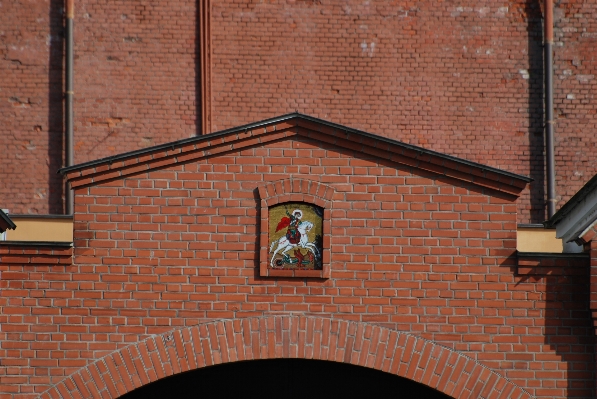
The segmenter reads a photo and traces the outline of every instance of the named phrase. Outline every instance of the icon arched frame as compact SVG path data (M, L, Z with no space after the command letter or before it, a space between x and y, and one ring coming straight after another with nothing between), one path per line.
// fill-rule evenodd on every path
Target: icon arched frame
M260 256L259 271L261 277L331 278L331 255L330 251L331 237L331 217L332 199L335 193L335 188L315 181L303 179L286 179L268 183L258 188L261 201ZM270 239L270 209L280 204L301 203L314 206L322 209L322 240L321 269L279 269L271 266Z

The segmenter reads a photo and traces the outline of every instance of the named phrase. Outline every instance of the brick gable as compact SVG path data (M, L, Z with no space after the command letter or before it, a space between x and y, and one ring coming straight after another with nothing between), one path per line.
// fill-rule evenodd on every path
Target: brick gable
M195 138L183 140L86 163L67 168L62 168L59 172L65 175L73 188L77 188L143 172L207 158L220 154L295 136L303 136L351 150L447 177L471 183L478 186L516 195L520 193L532 179L519 175L382 137L319 119L295 113L234 128Z
M512 392L540 397L587 397L594 389L594 344L586 258L562 259L558 262L516 257L516 193L527 181L522 177L294 114L283 118L97 161L63 170L75 185L74 256L69 265L32 263L20 257L0 267L12 279L0 281L1 354L8 367L0 368L1 394L37 395L51 388L54 396L99 391L116 395L140 384L146 372L149 380L191 367L192 356L173 357L175 346L149 348L153 370L134 351L147 345L175 344L182 335L206 330L217 341L228 335L228 323L239 325L259 320L278 323L303 317L340 326L371 326L372 337L364 340L360 350L338 360L393 367L388 357L369 356L367 349L390 343L374 333L410 336L404 354L416 343L408 368L397 363L408 378L441 386L440 372L430 374L424 365L454 365L444 390L457 398L461 388L471 395L482 392L513 396ZM262 201L301 196L329 208L329 276L262 276L260 272ZM254 348L285 356L284 331L267 327L259 340L281 333L283 344L259 345ZM326 326L304 350L314 352L317 339L332 339ZM338 356L338 340L320 348ZM211 359L236 354L225 350ZM131 361L143 368L135 375ZM157 362L161 358L176 359L171 363ZM278 198L278 184L285 184Z

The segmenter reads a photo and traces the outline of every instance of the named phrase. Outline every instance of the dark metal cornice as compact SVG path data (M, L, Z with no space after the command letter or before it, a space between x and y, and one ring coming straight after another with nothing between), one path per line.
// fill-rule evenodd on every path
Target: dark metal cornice
M0 209L0 233L2 233L7 230L9 229L13 230L17 227L16 225L5 212Z
M298 113L292 113L256 122L200 136L180 140L139 150L124 153L117 155L83 163L69 167L59 169L58 173L65 174L69 172L83 169L103 164L107 164L164 150L175 149L184 145L212 140L233 133L237 133L266 127L273 124L298 119L315 123L348 133L404 148L404 149L416 152L421 155L427 155L435 157L459 164L463 166L472 167L487 172L491 172L502 176L519 180L528 183L534 180L532 178L481 164L431 150L405 143L338 124Z
M542 223L547 228L553 228L560 221L573 211L575 207L585 199L587 195L594 191L597 187L597 173L569 200L551 217L546 221Z

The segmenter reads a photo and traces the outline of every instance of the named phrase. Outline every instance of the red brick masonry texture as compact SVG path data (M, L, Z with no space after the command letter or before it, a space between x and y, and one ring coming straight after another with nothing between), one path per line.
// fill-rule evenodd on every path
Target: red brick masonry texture
M179 345L192 339L194 352L200 350L215 362L242 356L282 356L300 348L293 331L305 331L305 355L346 360L377 367L389 367L433 384L456 397L468 397L486 389L500 395L512 386L505 379L536 397L589 397L594 389L594 335L589 304L588 260L573 258L527 271L531 264L519 267L516 255L516 195L498 189L516 190L493 180L480 180L481 186L463 178L477 172L452 177L417 168L404 155L395 161L362 151L365 146L346 139L330 142L331 133L279 127L229 134L206 146L187 151L176 147L129 159L120 159L68 172L76 187L74 227L75 246L72 264L61 265L51 256L42 264L30 262L35 256L13 247L0 258L0 271L13 279L1 278L0 387L2 396L34 397L55 385L54 393L70 390L126 390L161 370L165 375L194 365ZM259 186L280 179L311 180L334 188L330 250L330 279L265 277L259 275ZM409 362L384 351L403 347L415 356ZM459 370L458 359L468 365L464 374L438 365L444 361ZM234 338L242 333L256 334L247 344ZM141 347L147 347L153 368L148 368ZM413 368L401 369L400 362L408 363ZM110 375L114 385L102 385ZM166 351L171 363L162 363ZM419 345L411 352L410 343Z
M340 362L373 368L404 377L432 387L453 397L520 399L531 398L531 395L503 377L464 355L416 336L365 323L329 319L319 317L291 316L268 316L238 320L217 321L149 337L137 344L128 346L101 359L84 368L41 395L41 399L116 397L160 378L203 367L237 361L263 359L288 358L313 359Z
M210 321L177 306L182 303L161 290L153 306L133 306L132 293L118 290L116 279L105 274L93 278L87 266L69 266L71 249L46 249L32 251L18 246L2 244L0 248L1 295L0 372L0 396L34 397L54 384L47 397L70 397L66 392L78 391L83 398L99 392L112 397L164 376L208 365L240 360L291 357L322 359L347 362L392 372L427 384L455 397L477 397L478 393L492 392L493 397L527 397L501 376L507 374L514 383L529 383L528 391L544 397L587 397L590 392L592 349L591 333L579 334L583 321L576 292L584 289L586 262L580 259L546 263L540 258L527 258L525 269L511 275L517 293L533 299L530 307L495 308L502 313L502 322L516 323L516 335L506 333L507 326L488 316L472 315L467 318L474 326L459 323L456 315L446 316L457 329L481 327L487 331L485 340L476 343L464 334L459 342L431 342L431 333L395 331L386 323L343 320L356 316L343 312L306 316L291 312L286 315L268 316L266 310L244 315L237 311L238 319ZM309 304L329 297L328 310L343 298L335 292L345 279L339 279L319 289L315 281L303 285L284 281L266 284L270 291L259 302L270 307L295 290ZM488 288L489 284L476 279L466 282L460 278L450 284L456 294L465 293L473 297L479 286ZM380 287L380 280L366 281L369 296L364 294L359 301L374 299L374 287ZM464 353L449 347L463 349L466 342L486 353ZM418 319L429 328L440 325L438 318L433 322L420 314ZM177 276L155 273L144 277L165 279ZM419 301L430 301L431 289L427 287ZM404 272L398 273L405 281L400 284L406 287L413 284ZM143 289L139 274L129 274L128 280L139 280L138 287ZM226 295L222 292L213 296L213 300L227 301ZM448 302L451 312L467 309ZM403 317L398 329L406 330L409 325ZM490 328L500 328L499 334L489 334ZM151 322L157 315L163 319L156 324ZM234 285L220 284L228 292ZM255 301L255 295L244 294L245 298ZM152 283L155 290L165 283ZM167 309L179 309L170 316ZM108 268L96 265L97 272ZM200 294L188 292L198 300ZM585 390L578 383L586 381ZM116 308L110 310L107 300ZM534 383L550 386L541 388ZM493 372L479 364L491 367Z
M544 220L542 11L540 1L518 0L499 2L464 0L456 4L426 0L416 2L384 0L366 3L357 0L295 1L254 1L220 0L211 2L210 107L203 112L200 92L202 27L198 27L197 2L187 0L118 2L99 0L77 0L75 18L75 163L82 162L204 133L201 113L211 111L212 132L289 112L298 111L392 138L533 177L536 181L524 191L518 204L518 222L540 222ZM0 204L14 213L62 213L62 178L54 173L62 164L63 0L30 3L24 13L20 2L4 3L0 23L3 28L0 45L0 124L7 133L0 136L4 152ZM597 144L596 91L597 59L593 57L597 27L597 1L561 0L555 6L555 51L556 179L560 205L566 201L596 172L591 157Z

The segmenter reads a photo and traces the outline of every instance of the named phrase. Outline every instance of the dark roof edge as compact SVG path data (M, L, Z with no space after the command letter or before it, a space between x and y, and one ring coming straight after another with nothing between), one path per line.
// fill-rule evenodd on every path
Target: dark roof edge
M329 126L338 129L342 129L350 133L355 133L370 138L381 141L425 154L432 155L458 163L465 165L474 167L502 175L522 180L529 183L535 180L532 178L503 170L460 158L406 143L374 134L341 125L316 118L300 114L297 115L304 119Z
M73 247L73 242L51 241L0 241L0 246L11 246L42 247Z
M123 153L116 155L82 163L68 167L61 168L56 172L64 175L71 171L106 163L142 155L164 149L172 148L190 143L205 141L237 131L253 129L275 123L291 119L302 115L297 113L292 113L277 117L224 130L204 135L183 139L138 150Z
M11 217L15 219L62 219L71 220L73 219L73 215L54 214L11 214Z
M530 177L506 171L471 161L438 152L366 132L295 112L288 114L240 126L204 135L180 140L143 149L124 153L59 169L57 173L64 174L73 171L97 165L125 159L169 148L174 148L181 145L209 140L234 132L253 129L288 120L299 118L324 125L350 133L356 134L398 146L421 153L439 157L453 162L491 172L511 178L517 179L529 183L534 180Z
M543 224L539 223L538 224L532 223L519 223L518 225L517 223L517 228L538 228L545 229L545 227Z
M17 226L16 225L5 212L1 209L0 210L0 219L2 219L6 224L8 229L14 230Z
M597 187L597 173L571 198L549 219L542 224L547 228L553 228L558 222L564 218L573 210L575 206L583 200L587 195Z
M558 253L536 252L517 252L517 257L538 257L561 258L589 258L590 256L589 252L573 253Z

